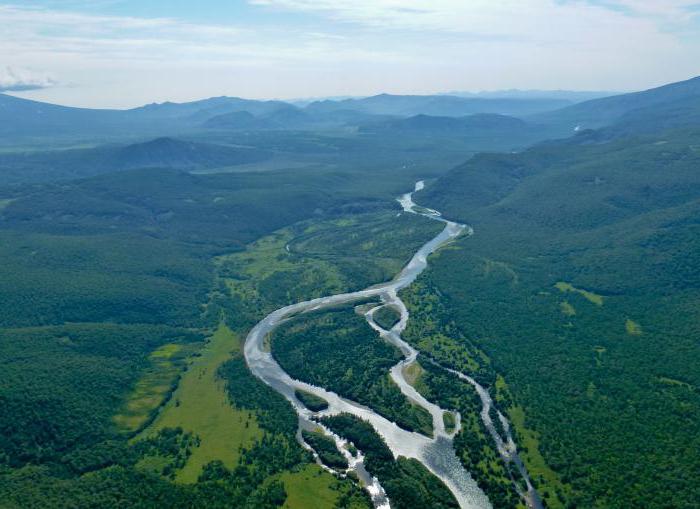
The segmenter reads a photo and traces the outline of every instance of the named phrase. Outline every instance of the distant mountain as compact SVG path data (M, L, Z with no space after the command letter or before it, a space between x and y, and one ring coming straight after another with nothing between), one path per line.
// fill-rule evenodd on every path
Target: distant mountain
M117 110L105 110L68 107L50 104L16 97L0 93L0 134L4 136L17 135L45 135L60 132L67 129L72 131L77 130L89 131L100 130L126 121L125 113Z
M398 95L382 94L366 98L335 101L328 100L313 102L306 107L305 111L316 114L321 112L328 113L339 110L349 110L378 115L392 115L406 117L422 114L433 116L439 116L460 117L480 113L492 113L515 116L527 115L561 108L570 104L567 100L540 98L531 99L509 98L502 99L468 98L443 95Z
M260 130L305 128L314 125L318 122L309 115L298 108L289 104L285 104L271 111L257 116L248 111L237 111L214 116L203 123L202 125L207 128L241 130Z
M661 114L668 119L673 119L679 113L683 114L683 102L697 100L700 96L700 76L692 79L640 92L626 94L587 101L555 111L533 115L529 119L535 122L555 126L561 129L562 134L570 133L577 129L593 129L624 121L632 122L635 118L639 121L650 120L655 117L654 108L658 111L666 109L666 114Z
M128 110L91 109L60 106L0 94L0 135L8 137L61 136L92 136L128 134L145 136L160 133L172 133L198 129L202 123L213 117L236 112L246 112L252 115L272 115L284 109L294 107L286 103L278 101L259 101L228 97L220 97L185 103L170 103L152 104Z
M62 150L21 154L14 153L0 154L0 184L51 181L83 177L118 171L142 168L164 168L182 170L193 170L217 168L257 162L269 158L270 154L260 150L188 141L164 137L141 143L126 145L110 145L87 149Z
M485 131L497 131L502 132L527 128L528 124L523 120L507 116L495 114L478 114L461 117L432 116L421 114L407 118L393 119L370 123L361 126L359 130L367 132L375 132L387 130L404 132L406 131L419 133L438 132L464 133L476 130Z
M269 114L292 106L287 103L280 101L262 101L223 96L196 101L183 103L166 102L150 104L145 106L129 110L129 114L135 117L162 119L183 119L195 122L202 121L217 115L235 112L248 112L255 116Z
M483 91L481 92L450 92L446 95L451 95L460 97L500 99L506 98L515 99L553 99L566 101L572 104L589 100L601 98L620 94L616 92L596 91L544 90L529 90L511 89L509 90Z

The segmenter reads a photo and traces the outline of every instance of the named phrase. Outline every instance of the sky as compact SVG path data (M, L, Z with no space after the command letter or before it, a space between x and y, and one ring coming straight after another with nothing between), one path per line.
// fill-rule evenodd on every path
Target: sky
M167 100L179 102L222 95L256 98L299 98L390 93L417 94L510 89L639 90L700 75L700 0L175 0L16 0L10 3L0 0L0 91L28 98L75 106L123 108Z

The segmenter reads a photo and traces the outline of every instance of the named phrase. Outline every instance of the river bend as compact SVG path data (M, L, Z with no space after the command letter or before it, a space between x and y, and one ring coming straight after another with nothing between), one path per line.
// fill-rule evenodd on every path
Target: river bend
M459 417L454 431L448 433L445 429L442 417L444 410L423 398L404 377L404 369L416 360L418 352L400 337L409 319L407 308L398 296L398 292L412 283L427 266L428 256L461 234L471 235L473 231L470 227L443 219L437 211L415 206L412 197L413 193L407 193L397 199L405 212L418 214L445 223L443 230L420 248L397 276L392 280L363 290L324 297L289 305L273 311L251 329L245 341L244 350L245 359L253 374L289 400L299 416L300 429L320 427L312 418L347 413L369 422L385 441L395 457L402 456L418 460L431 472L443 481L454 495L462 509L488 509L492 507L488 499L456 456L451 440L459 429ZM365 313L368 323L387 341L399 348L405 358L391 369L391 376L408 399L427 410L433 417L434 437L430 438L418 433L405 430L365 406L342 397L333 392L293 379L280 367L266 347L265 338L282 322L298 314L349 303L359 302L380 298L381 302ZM528 493L521 493L530 507L540 508L539 498L530 483L509 432L504 440L495 431L488 412L491 402L487 391L467 375L451 371L475 386L483 402L482 419L495 440L499 451L506 461L515 460L526 480ZM369 476L364 468L362 454L354 457L348 452L343 439L322 427L324 432L333 438L350 463L350 469L356 473L370 493L375 507L387 508L391 505L377 479ZM389 330L382 329L373 319L373 315L381 306L392 306L401 313L400 321ZM330 406L322 412L310 412L293 394L299 388L326 400ZM423 181L416 183L414 192L423 190ZM499 413L505 429L510 430L504 417Z

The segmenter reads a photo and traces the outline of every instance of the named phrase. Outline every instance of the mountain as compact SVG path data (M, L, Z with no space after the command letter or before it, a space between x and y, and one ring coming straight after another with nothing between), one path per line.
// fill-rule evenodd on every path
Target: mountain
M124 112L113 110L103 110L67 107L20 98L0 93L0 132L3 136L20 135L49 135L65 129L72 131L82 131L99 130L116 125L126 120Z
M472 98L492 98L543 99L555 99L569 102L573 104L585 101L619 94L614 92L600 91L582 91L560 90L529 90L512 89L508 90L485 91L479 92L449 92L447 95Z
M248 112L254 115L261 115L270 114L281 109L292 107L287 103L280 101L261 101L224 96L183 103L166 102L162 103L155 103L127 111L136 118L175 119L184 119L196 122L218 115L234 112Z
M382 94L366 98L335 101L327 100L314 102L305 107L305 111L312 113L323 112L327 113L339 110L349 110L378 115L391 115L407 117L421 114L433 116L443 116L458 117L480 113L494 113L514 116L527 115L561 108L571 103L564 100L543 98L529 99L512 98L497 99L467 98L443 95L398 95Z
M421 114L406 118L392 119L364 124L360 127L360 131L371 132L377 132L387 130L395 131L423 133L447 131L451 133L461 133L479 130L503 132L507 130L517 130L526 129L528 124L522 120L512 117L495 114L477 114L461 117L432 116Z
M232 166L260 161L269 158L270 154L259 149L235 147L206 143L194 142L166 137L162 137L145 142L127 145L108 145L87 149L78 149L23 153L12 153L0 154L0 183L8 183L53 181L90 176L110 172L141 168L165 168L189 171L193 170Z
M248 111L236 111L215 116L202 123L203 127L207 128L241 130L260 130L283 129L300 129L312 127L318 123L315 119L298 108L288 104L286 104L269 112L261 114L257 116Z
M634 112L651 108L656 108L662 105L670 106L674 104L678 105L687 100L694 100L700 97L700 76L688 80L663 86L640 92L618 95L584 102L555 111L532 115L529 120L539 123L556 126L565 134L573 132L575 128L582 129L593 129L609 125L624 120L626 115L633 115L627 121L635 119ZM672 118L679 110L669 112L665 115ZM640 120L644 118L643 114Z
M19 98L0 93L0 132L7 140L11 138L40 136L51 137L80 136L97 137L101 136L152 135L197 130L203 122L213 117L234 112L246 112L252 115L272 115L281 110L294 107L286 103L278 101L259 101L228 97L220 97L184 103L170 103L152 104L128 110L93 109L66 107Z

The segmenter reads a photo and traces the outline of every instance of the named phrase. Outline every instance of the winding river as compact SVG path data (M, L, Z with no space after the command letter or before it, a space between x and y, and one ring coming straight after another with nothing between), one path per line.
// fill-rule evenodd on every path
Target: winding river
M463 509L484 509L492 507L488 499L456 456L452 442L453 437L459 430L459 414L455 430L448 432L443 423L443 410L420 395L404 376L405 368L415 362L418 352L400 337L410 317L407 308L398 296L398 292L412 283L427 266L427 258L432 253L461 234L473 234L471 227L443 219L437 211L415 206L412 197L413 193L408 193L397 199L405 212L419 214L446 224L441 232L421 247L398 275L392 280L363 290L314 299L286 306L270 313L249 332L244 347L244 355L252 373L289 400L299 416L300 430L320 427L312 418L343 413L349 413L369 422L385 441L395 457L402 456L416 459L445 483ZM293 379L280 367L266 347L266 337L282 322L296 315L333 306L380 298L381 302L365 313L368 323L387 341L399 348L405 358L391 369L391 376L406 397L432 414L434 428L434 438L417 433L406 431L369 408L321 388ZM505 416L497 413L508 436L502 438L493 426L489 412L492 403L487 391L467 375L453 371L456 375L474 385L481 398L483 406L481 417L497 445L500 454L507 461L515 461L528 486L521 494L531 508L539 509L541 504L516 451ZM350 468L363 482L377 508L388 508L391 504L377 479L370 476L364 468L361 452L355 456L350 454L343 439L322 427L324 432L333 438L350 463ZM392 306L401 313L401 319L389 330L384 330L373 319L374 313L383 306ZM311 412L293 394L298 389L311 393L326 400L330 406L322 412ZM424 185L422 181L416 184L414 192L420 191ZM299 435L300 442L307 447Z

